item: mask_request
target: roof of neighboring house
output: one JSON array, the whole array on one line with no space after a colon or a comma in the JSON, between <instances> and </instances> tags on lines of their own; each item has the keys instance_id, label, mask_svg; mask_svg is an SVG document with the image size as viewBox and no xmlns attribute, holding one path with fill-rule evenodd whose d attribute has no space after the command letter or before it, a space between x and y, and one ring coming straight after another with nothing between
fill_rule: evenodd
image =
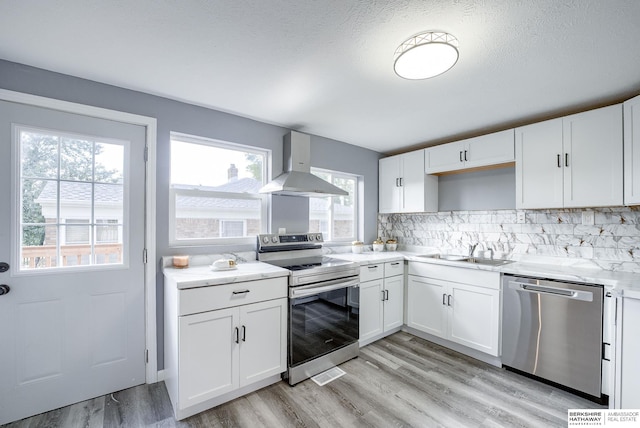
<instances>
[{"instance_id":1,"label":"roof of neighboring house","mask_svg":"<svg viewBox=\"0 0 640 428\"><path fill-rule=\"evenodd\" d=\"M62 181L60 183L60 197L61 201L78 201L76 202L90 201L92 189L91 183ZM117 203L123 201L123 184L115 184L95 183L95 202L112 202ZM47 181L43 189L35 200L40 203L52 202L57 199L57 181Z\"/></svg>"},{"instance_id":2,"label":"roof of neighboring house","mask_svg":"<svg viewBox=\"0 0 640 428\"><path fill-rule=\"evenodd\" d=\"M241 199L186 195L178 193L176 197L178 207L182 209L254 209L260 206L260 201L253 199ZM257 193L262 186L261 182L252 178L233 179L226 183L219 186L172 185L173 189L186 190L195 189L204 191L242 193ZM91 183L73 182L61 181L60 196L61 201L87 202L91 201ZM112 203L123 202L123 184L111 184L95 183L95 203ZM47 202L51 203L55 201L57 192L56 181L47 181L46 185L36 199L36 202L43 204ZM325 198L311 198L310 212L325 211L329 209L329 200ZM347 213L351 208L338 204L333 207L339 213Z\"/></svg>"}]
</instances>

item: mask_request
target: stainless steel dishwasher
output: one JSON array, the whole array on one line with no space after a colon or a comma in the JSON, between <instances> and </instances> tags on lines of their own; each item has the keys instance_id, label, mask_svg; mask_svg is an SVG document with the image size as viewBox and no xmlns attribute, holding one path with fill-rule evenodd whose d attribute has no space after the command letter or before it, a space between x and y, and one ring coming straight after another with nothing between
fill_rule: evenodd
<instances>
[{"instance_id":1,"label":"stainless steel dishwasher","mask_svg":"<svg viewBox=\"0 0 640 428\"><path fill-rule=\"evenodd\" d=\"M602 398L601 390L603 293L602 286L571 283L533 278L503 275L503 285L502 365L567 387L598 399Z\"/></svg>"}]
</instances>

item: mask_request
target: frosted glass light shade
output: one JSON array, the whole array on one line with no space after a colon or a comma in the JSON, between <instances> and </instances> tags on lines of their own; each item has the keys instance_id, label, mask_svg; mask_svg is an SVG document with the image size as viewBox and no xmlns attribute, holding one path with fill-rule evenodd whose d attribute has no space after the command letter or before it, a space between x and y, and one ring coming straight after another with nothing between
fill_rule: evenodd
<instances>
[{"instance_id":1,"label":"frosted glass light shade","mask_svg":"<svg viewBox=\"0 0 640 428\"><path fill-rule=\"evenodd\" d=\"M458 42L456 38L448 33L436 32L421 33L408 39L397 48L394 57L394 69L397 75L406 79L427 79L442 74L451 68L458 61Z\"/></svg>"}]
</instances>

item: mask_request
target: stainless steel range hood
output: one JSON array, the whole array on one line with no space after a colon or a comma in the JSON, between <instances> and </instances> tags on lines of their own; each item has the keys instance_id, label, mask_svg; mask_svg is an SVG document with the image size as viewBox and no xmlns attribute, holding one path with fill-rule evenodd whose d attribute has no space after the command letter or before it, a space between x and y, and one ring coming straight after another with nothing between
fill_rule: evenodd
<instances>
[{"instance_id":1,"label":"stainless steel range hood","mask_svg":"<svg viewBox=\"0 0 640 428\"><path fill-rule=\"evenodd\" d=\"M347 192L310 173L310 136L294 131L292 131L284 137L284 168L285 172L274 179L259 190L260 193L268 193L280 195L297 196L306 196L317 197L338 195L349 195Z\"/></svg>"}]
</instances>

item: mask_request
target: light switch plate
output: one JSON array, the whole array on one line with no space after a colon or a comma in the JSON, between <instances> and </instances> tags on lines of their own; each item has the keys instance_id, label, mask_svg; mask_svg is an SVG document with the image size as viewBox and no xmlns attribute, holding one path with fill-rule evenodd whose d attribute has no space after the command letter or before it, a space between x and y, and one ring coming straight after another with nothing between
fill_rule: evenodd
<instances>
[{"instance_id":1,"label":"light switch plate","mask_svg":"<svg viewBox=\"0 0 640 428\"><path fill-rule=\"evenodd\" d=\"M518 211L517 214L517 223L525 223L525 212L521 211Z\"/></svg>"},{"instance_id":2,"label":"light switch plate","mask_svg":"<svg viewBox=\"0 0 640 428\"><path fill-rule=\"evenodd\" d=\"M582 224L585 225L594 225L595 223L595 212L593 211L583 211L582 214Z\"/></svg>"}]
</instances>

